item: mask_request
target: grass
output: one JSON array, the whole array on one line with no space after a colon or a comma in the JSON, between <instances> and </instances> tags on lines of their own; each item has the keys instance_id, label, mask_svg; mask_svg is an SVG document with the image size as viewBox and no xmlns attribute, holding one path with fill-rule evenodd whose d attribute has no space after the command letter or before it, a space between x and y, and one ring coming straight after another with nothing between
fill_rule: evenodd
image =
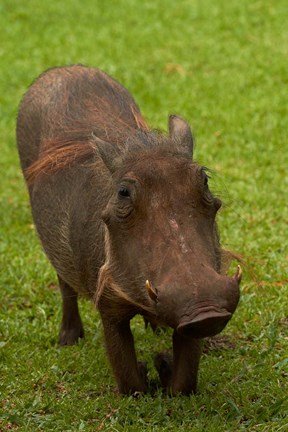
<instances>
[{"instance_id":1,"label":"grass","mask_svg":"<svg viewBox=\"0 0 288 432\"><path fill-rule=\"evenodd\" d=\"M288 42L286 1L245 0L241 1L181 0L177 2L154 0L139 3L135 0L41 2L37 0L27 2L2 0L0 7L1 44L0 49L0 133L1 137L0 244L0 430L40 431L144 431L241 431L282 432L288 430L287 378L288 374L287 226L288 212L286 197L288 184L287 119L287 60ZM77 346L61 349L56 345L60 318L60 295L55 287L56 278L40 247L33 228L26 190L19 167L15 143L15 119L20 98L33 79L50 66L81 63L100 67L123 83L135 97L148 121L155 127L166 130L167 113L178 113L189 119L197 138L196 158L215 171L211 184L227 204L219 217L223 245L242 254L246 258L241 302L235 316L223 334L234 344L234 348L224 347L206 352L201 361L198 395L170 398L157 389L157 375L150 366L151 393L138 398L117 396L103 346L102 329L98 314L88 302L80 303L87 338ZM150 362L156 348L169 347L169 332L156 337L150 330L145 331L141 319L136 318L133 325L139 356Z\"/></svg>"}]
</instances>

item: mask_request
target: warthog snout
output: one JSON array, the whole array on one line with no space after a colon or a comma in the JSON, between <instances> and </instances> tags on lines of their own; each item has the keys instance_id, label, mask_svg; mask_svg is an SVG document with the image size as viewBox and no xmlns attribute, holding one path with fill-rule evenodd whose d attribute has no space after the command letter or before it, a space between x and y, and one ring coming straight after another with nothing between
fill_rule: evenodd
<instances>
[{"instance_id":1,"label":"warthog snout","mask_svg":"<svg viewBox=\"0 0 288 432\"><path fill-rule=\"evenodd\" d=\"M215 309L206 310L200 311L198 315L194 319L190 320L185 319L178 325L177 330L180 334L189 336L193 336L196 338L201 338L215 335L221 332L232 317L232 314L227 311L218 311Z\"/></svg>"},{"instance_id":2,"label":"warthog snout","mask_svg":"<svg viewBox=\"0 0 288 432\"><path fill-rule=\"evenodd\" d=\"M168 324L175 329L178 334L198 338L213 336L221 332L225 327L231 318L239 302L240 292L239 286L241 281L242 271L240 266L238 266L234 276L230 277L221 275L211 268L206 268L205 273L198 277L190 280L186 280L184 285L179 284L179 280L174 278L174 271L170 276L157 290L150 281L146 281L146 289L152 301L155 301L155 306L159 316L164 317L164 323L167 319Z\"/></svg>"}]
</instances>

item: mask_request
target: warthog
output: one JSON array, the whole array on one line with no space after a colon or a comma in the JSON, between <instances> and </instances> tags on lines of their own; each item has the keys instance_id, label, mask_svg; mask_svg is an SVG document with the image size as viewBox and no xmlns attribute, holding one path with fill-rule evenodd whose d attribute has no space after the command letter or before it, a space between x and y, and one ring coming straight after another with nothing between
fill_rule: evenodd
<instances>
[{"instance_id":1,"label":"warthog","mask_svg":"<svg viewBox=\"0 0 288 432\"><path fill-rule=\"evenodd\" d=\"M198 366L201 354L201 339L219 333L226 325L238 305L241 270L239 265L233 278L221 275L221 252L215 219L222 202L209 191L207 170L193 161L193 139L189 125L181 118L175 115L169 116L169 135L161 134L150 129L144 120L135 101L125 88L100 70L79 65L48 70L35 81L25 95L20 106L17 125L17 139L22 168L28 185L33 217L43 247L58 276L63 302L63 315L60 336L60 345L71 345L84 335L77 304L78 295L89 297L97 304L103 324L107 352L121 393L145 392L147 388L147 373L145 364L137 361L129 320L139 313L153 326L166 325L173 329L173 358L159 353L154 360L162 385L174 393L190 394L196 390Z\"/></svg>"}]
</instances>

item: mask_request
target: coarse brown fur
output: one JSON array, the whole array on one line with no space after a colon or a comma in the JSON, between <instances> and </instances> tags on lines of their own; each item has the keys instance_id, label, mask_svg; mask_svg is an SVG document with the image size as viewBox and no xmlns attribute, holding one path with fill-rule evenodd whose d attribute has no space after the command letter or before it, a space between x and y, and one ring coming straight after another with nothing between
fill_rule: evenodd
<instances>
[{"instance_id":1,"label":"coarse brown fur","mask_svg":"<svg viewBox=\"0 0 288 432\"><path fill-rule=\"evenodd\" d=\"M201 354L201 338L219 333L230 319L238 303L241 274L239 268L232 279L221 274L222 254L215 218L221 203L209 190L205 169L192 161L193 140L189 125L181 117L169 116L169 135L153 132L145 122L135 101L125 88L100 70L77 65L47 70L32 85L24 97L20 106L17 124L17 140L22 169L28 186L33 217L42 245L58 276L63 302L63 314L59 340L62 345L75 343L84 333L77 303L78 294L92 298L100 311L103 324L107 351L121 393L147 391L147 372L145 364L137 361L130 325L131 318L136 314L140 314L153 325L166 325L173 328L173 358L163 354L156 355L155 362L162 385L175 393L188 394L196 390L198 366Z\"/></svg>"}]
</instances>

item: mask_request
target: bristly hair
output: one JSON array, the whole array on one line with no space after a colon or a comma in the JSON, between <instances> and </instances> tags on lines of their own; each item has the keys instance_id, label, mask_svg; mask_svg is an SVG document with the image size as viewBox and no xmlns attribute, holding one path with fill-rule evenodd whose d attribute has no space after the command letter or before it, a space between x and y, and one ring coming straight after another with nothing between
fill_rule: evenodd
<instances>
[{"instance_id":1,"label":"bristly hair","mask_svg":"<svg viewBox=\"0 0 288 432\"><path fill-rule=\"evenodd\" d=\"M70 167L77 163L94 162L97 151L97 139L92 131L90 135L80 135L75 132L74 138L71 130L69 136L46 140L43 145L43 149L38 159L25 170L25 177L28 185L32 185L38 177L44 174L49 175ZM168 155L176 157L183 157L187 158L187 154L184 154L166 134L156 131L140 129L132 129L131 127L125 141L114 145L119 147L120 160L128 162L130 159L134 160L137 153L142 154L151 154L151 151L162 155Z\"/></svg>"},{"instance_id":2,"label":"bristly hair","mask_svg":"<svg viewBox=\"0 0 288 432\"><path fill-rule=\"evenodd\" d=\"M38 160L28 167L25 172L25 177L28 184L32 185L35 181L37 177L43 174L52 174L68 167L77 162L84 162L90 158L96 150L89 140L85 144L73 141L62 139L54 140L52 145L52 140L48 140L45 144L46 150L42 151Z\"/></svg>"},{"instance_id":3,"label":"bristly hair","mask_svg":"<svg viewBox=\"0 0 288 432\"><path fill-rule=\"evenodd\" d=\"M94 131L87 135L87 125L76 125L79 127L76 130L70 129L62 132L58 137L46 139L42 144L42 149L38 159L25 170L25 177L28 184L32 185L35 181L37 177L43 174L52 174L58 171L66 168L76 163L83 163L92 158L95 153L96 145L93 138ZM125 122L119 118L115 119L113 113L109 113L109 124L106 118L105 130L109 140L110 136L113 143L118 144L125 145L130 137L136 141L139 140L140 136L144 137L149 132L149 128L146 122L140 113L131 104L130 108L138 129ZM119 129L119 123L121 123L121 127ZM113 132L110 131L113 127Z\"/></svg>"}]
</instances>

